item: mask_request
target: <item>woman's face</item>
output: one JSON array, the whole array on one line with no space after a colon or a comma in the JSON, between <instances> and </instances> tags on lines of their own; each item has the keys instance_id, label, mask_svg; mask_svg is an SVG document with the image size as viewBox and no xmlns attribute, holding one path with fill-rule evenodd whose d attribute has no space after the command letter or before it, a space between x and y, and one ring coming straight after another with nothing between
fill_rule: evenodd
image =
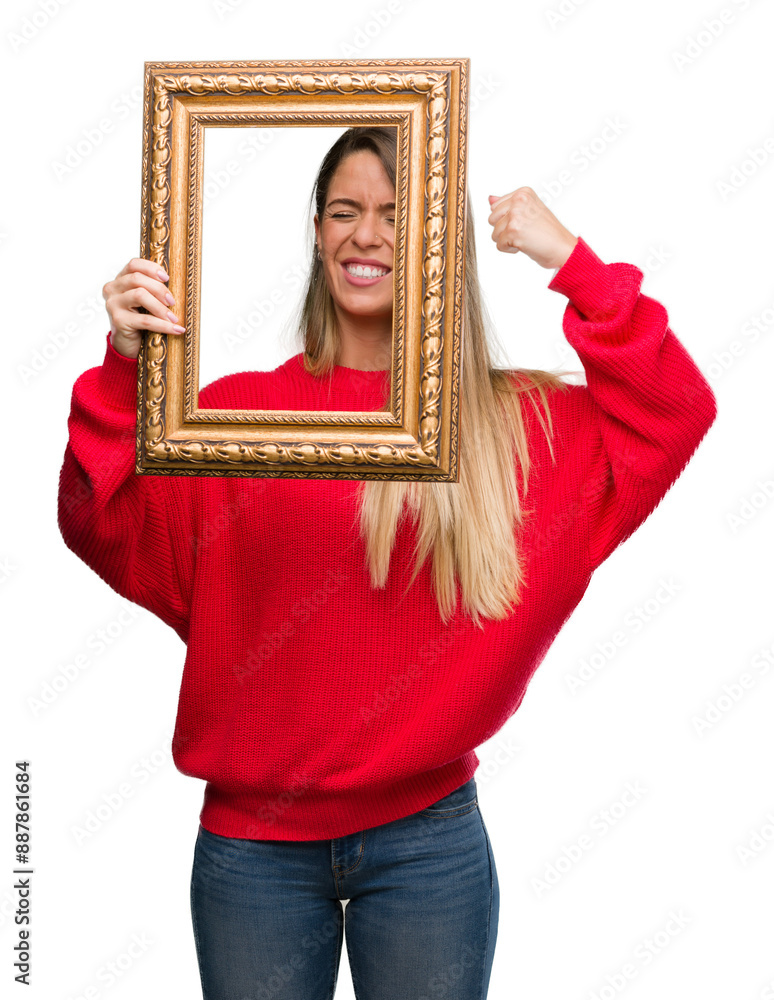
<instances>
[{"instance_id":1,"label":"woman's face","mask_svg":"<svg viewBox=\"0 0 774 1000\"><path fill-rule=\"evenodd\" d=\"M345 157L335 172L329 186L327 201L322 219L315 215L315 228L328 287L338 308L356 317L383 317L391 320L393 303L393 286L392 277L394 244L395 190L379 158L372 151L362 150Z\"/></svg>"}]
</instances>

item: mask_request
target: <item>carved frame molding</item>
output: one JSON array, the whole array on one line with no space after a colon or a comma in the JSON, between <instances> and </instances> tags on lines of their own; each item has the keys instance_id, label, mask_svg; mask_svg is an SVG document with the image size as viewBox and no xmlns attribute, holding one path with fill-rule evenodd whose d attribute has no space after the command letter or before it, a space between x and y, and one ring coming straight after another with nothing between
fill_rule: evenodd
<instances>
[{"instance_id":1,"label":"carved frame molding","mask_svg":"<svg viewBox=\"0 0 774 1000\"><path fill-rule=\"evenodd\" d=\"M145 63L145 77L141 256L163 267L187 332L178 338L146 331L138 362L136 464L137 474L457 481L466 192L468 59L437 60ZM241 127L257 125L394 125L398 131L391 405L387 411L214 410L197 408L200 247L203 176L203 130L209 125Z\"/></svg>"}]
</instances>

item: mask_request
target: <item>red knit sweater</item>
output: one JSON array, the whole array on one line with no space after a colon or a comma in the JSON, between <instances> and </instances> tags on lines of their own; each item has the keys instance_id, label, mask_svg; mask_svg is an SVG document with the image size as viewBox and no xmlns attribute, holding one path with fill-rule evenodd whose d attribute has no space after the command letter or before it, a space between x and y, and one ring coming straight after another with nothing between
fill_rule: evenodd
<instances>
[{"instance_id":1,"label":"red knit sweater","mask_svg":"<svg viewBox=\"0 0 774 1000\"><path fill-rule=\"evenodd\" d=\"M429 805L472 777L479 762L475 749L501 729L521 703L530 678L583 595L595 568L644 521L679 475L717 415L713 390L669 327L665 307L640 292L643 272L629 263L604 264L581 238L547 287L565 295L564 334L583 362L587 384L549 393L556 463L528 399L522 405L532 459L525 506L533 511L522 538L526 558L524 598L506 619L476 627L461 610L444 626L432 591L430 556L406 595L416 537L411 517L400 522L385 589L372 590L357 522L356 481L134 475L136 362L117 353L108 340L103 366L87 370L75 383L59 492L59 524L66 544L120 594L158 615L187 643L172 754L180 772L207 780L200 822L213 833L240 838L303 840L334 838L401 818ZM198 394L201 407L334 408L359 410L380 407L387 372L362 372L337 365L330 380L306 374L299 353L272 373L244 373L222 377Z\"/></svg>"}]
</instances>

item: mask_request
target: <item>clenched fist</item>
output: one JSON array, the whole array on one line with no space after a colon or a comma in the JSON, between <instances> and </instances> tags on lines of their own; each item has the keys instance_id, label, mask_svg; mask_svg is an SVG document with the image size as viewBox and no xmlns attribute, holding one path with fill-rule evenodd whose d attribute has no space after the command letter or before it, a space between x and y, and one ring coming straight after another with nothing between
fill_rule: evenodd
<instances>
[{"instance_id":1,"label":"clenched fist","mask_svg":"<svg viewBox=\"0 0 774 1000\"><path fill-rule=\"evenodd\" d=\"M492 238L501 252L515 253L522 251L544 268L555 269L564 265L578 241L559 221L532 188L525 186L503 196L498 197L490 195L489 200L492 211L487 221L493 226Z\"/></svg>"}]
</instances>

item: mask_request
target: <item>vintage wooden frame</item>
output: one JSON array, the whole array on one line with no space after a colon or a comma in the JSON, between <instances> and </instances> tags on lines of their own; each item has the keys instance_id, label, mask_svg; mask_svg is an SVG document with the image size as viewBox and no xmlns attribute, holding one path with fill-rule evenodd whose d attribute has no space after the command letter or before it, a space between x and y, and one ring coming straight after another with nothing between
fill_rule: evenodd
<instances>
[{"instance_id":1,"label":"vintage wooden frame","mask_svg":"<svg viewBox=\"0 0 774 1000\"><path fill-rule=\"evenodd\" d=\"M176 337L145 331L138 366L136 473L141 474L458 481L458 453L466 191L468 59L257 62L145 62L141 256L165 268L185 334ZM398 136L391 399L387 410L363 412L198 409L200 240L203 193L203 131L206 126L261 126L397 125Z\"/></svg>"}]
</instances>

